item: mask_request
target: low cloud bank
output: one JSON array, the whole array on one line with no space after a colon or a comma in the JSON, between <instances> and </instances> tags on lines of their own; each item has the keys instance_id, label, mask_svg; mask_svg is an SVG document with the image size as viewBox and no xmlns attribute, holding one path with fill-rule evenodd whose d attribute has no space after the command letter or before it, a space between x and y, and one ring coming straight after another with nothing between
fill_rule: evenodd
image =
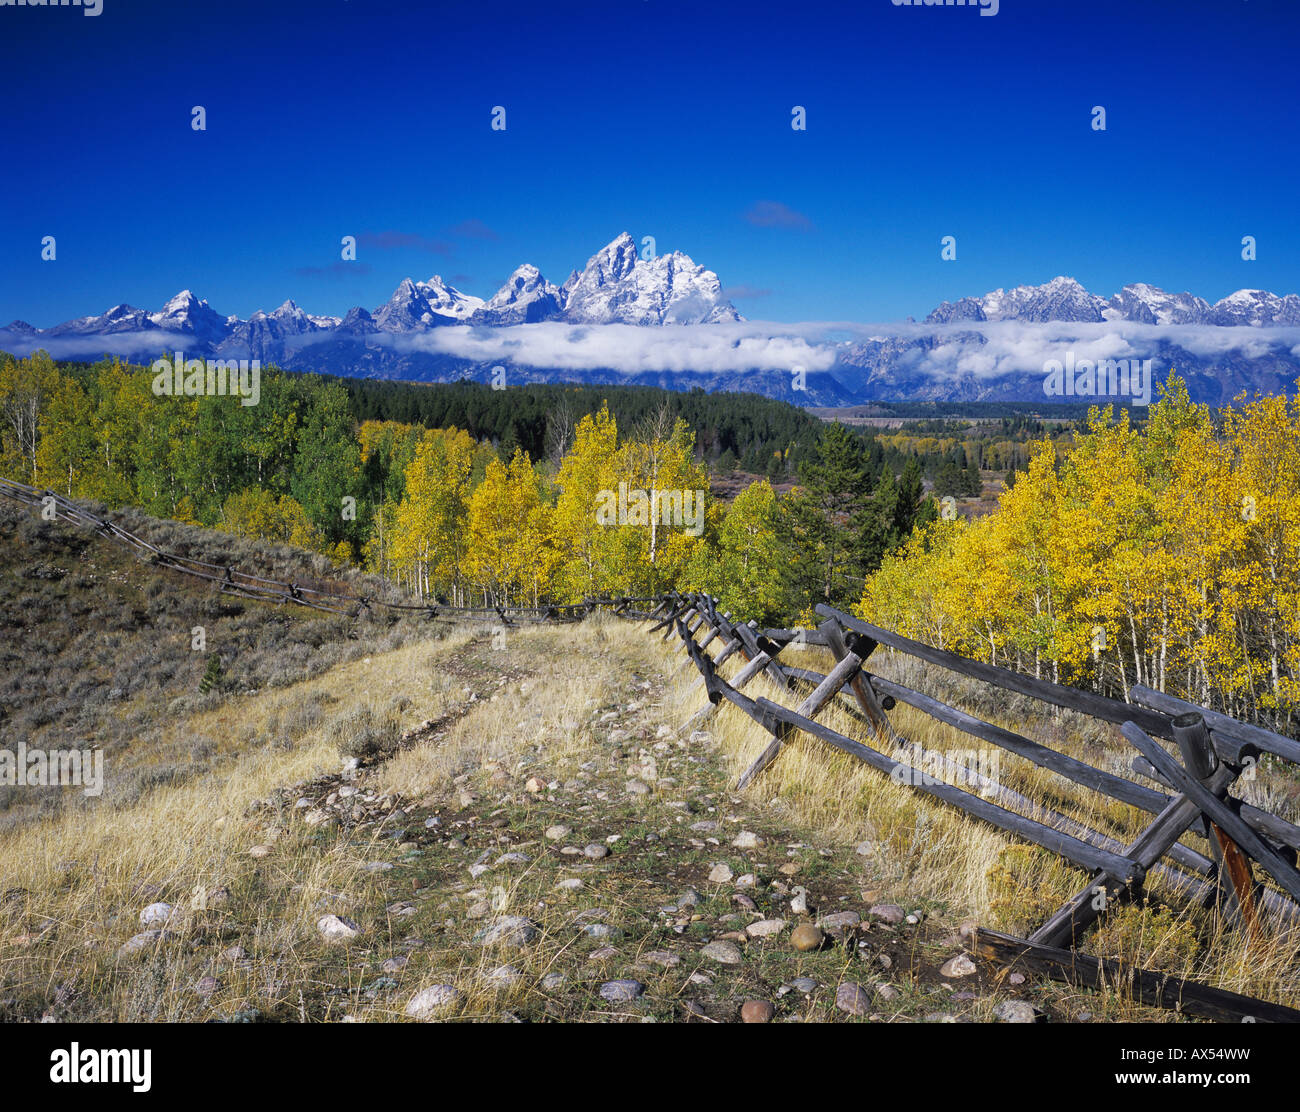
<instances>
[{"instance_id":1,"label":"low cloud bank","mask_svg":"<svg viewBox=\"0 0 1300 1112\"><path fill-rule=\"evenodd\" d=\"M748 321L738 323L652 327L625 325L577 325L555 322L499 327L442 326L414 335L378 333L356 338L369 349L389 349L396 355L424 352L477 364L517 364L541 369L608 370L626 374L657 372L733 373L747 370L816 372L830 370L841 358L853 363L885 361L902 371L942 380L969 376L989 381L1010 375L1043 373L1044 363L1072 351L1077 359L1147 359L1176 346L1200 360L1300 358L1300 327L1156 325L1127 322L957 322L953 324L824 322L788 323ZM106 354L151 358L187 348L186 336L161 330L98 335L43 336L0 331L0 349L23 355L44 347L56 358L93 359ZM285 361L310 360L300 349L347 338L333 329L286 339ZM222 355L247 356L231 343L218 350Z\"/></svg>"}]
</instances>

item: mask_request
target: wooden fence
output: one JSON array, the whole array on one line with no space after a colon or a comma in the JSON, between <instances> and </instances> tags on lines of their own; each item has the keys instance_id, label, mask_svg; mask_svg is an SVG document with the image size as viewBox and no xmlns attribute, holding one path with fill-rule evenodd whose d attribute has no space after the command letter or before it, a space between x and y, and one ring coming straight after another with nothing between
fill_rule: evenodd
<instances>
[{"instance_id":1,"label":"wooden fence","mask_svg":"<svg viewBox=\"0 0 1300 1112\"><path fill-rule=\"evenodd\" d=\"M1091 873L1086 885L1024 940L980 928L973 947L978 955L1001 966L1017 965L1075 984L1117 987L1144 1002L1210 1018L1279 1022L1300 1022L1300 1011L1189 982L1085 956L1074 947L1110 905L1139 898L1148 877L1159 877L1171 890L1202 906L1218 906L1230 924L1257 940L1263 932L1300 930L1300 826L1230 795L1233 785L1264 756L1300 766L1300 741L1141 686L1131 688L1129 703L1011 671L917 642L823 604L815 609L824 620L815 630L764 628L717 611L717 600L703 594L584 599L581 603L535 607L453 607L426 602L398 602L314 588L170 553L53 492L0 478L0 495L123 544L154 565L211 583L222 593L359 617L379 607L434 618L512 623L577 621L598 609L645 622L667 642L675 634L700 675L707 701L690 721L701 726L724 701L734 705L772 736L768 745L737 781L742 789L769 767L799 732L807 733L929 797L1047 850ZM1155 787L1114 774L867 669L867 660L882 646L945 673L1115 724L1134 749L1132 770ZM1097 794L1152 816L1147 826L1127 844L1018 791L919 746L894 728L887 714L902 702L935 720ZM867 745L816 720L834 700L867 725L877 745ZM779 659L791 645L824 647L836 663L826 675ZM797 706L744 694L744 688L761 672ZM924 772L921 761L972 781L975 793ZM719 674L721 664L737 653L746 661L728 682ZM1205 835L1209 856L1179 840L1189 830ZM1174 743L1180 761L1155 739Z\"/></svg>"},{"instance_id":2,"label":"wooden fence","mask_svg":"<svg viewBox=\"0 0 1300 1112\"><path fill-rule=\"evenodd\" d=\"M1109 906L1139 897L1149 877L1159 877L1175 892L1207 908L1217 904L1230 923L1256 942L1265 931L1289 933L1300 926L1300 826L1231 796L1231 788L1265 756L1300 765L1300 742L1146 688L1134 687L1129 703L1022 674L919 643L824 604L815 609L823 621L815 630L763 629L717 611L717 600L702 594L666 596L651 613L651 631L677 637L701 677L706 702L690 721L700 726L725 700L758 723L772 740L736 782L743 788L770 766L799 732L809 734L923 794L1067 859L1091 875L1077 893L1024 940L981 929L974 946L979 955L999 963L1016 962L1075 984L1124 983L1136 999L1218 1019L1300 1021L1300 1012L1141 970L1121 970L1078 953L1075 945ZM921 662L932 669L1115 724L1133 748L1133 771L1150 784L1117 775L869 670L868 660L881 646ZM1142 832L1127 843L920 746L896 730L888 716L898 703L1097 794L1152 816ZM816 720L834 700L845 706L871 730L872 747ZM828 650L836 665L825 675L779 658L790 645L815 645ZM744 688L762 672L796 707L744 693ZM922 757L929 766L967 780L972 792L922 770ZM735 653L746 662L729 682L720 676L719 667ZM1208 855L1178 840L1190 830L1206 836ZM1179 760L1157 739L1173 743Z\"/></svg>"},{"instance_id":3,"label":"wooden fence","mask_svg":"<svg viewBox=\"0 0 1300 1112\"><path fill-rule=\"evenodd\" d=\"M60 520L91 529L100 535L121 544L147 562L215 585L220 592L279 604L290 604L356 618L376 609L402 612L429 619L480 620L505 624L579 621L597 608L636 616L635 606L660 603L662 596L585 599L579 603L538 606L453 606L427 600L400 602L322 589L305 584L262 577L229 565L216 564L166 551L53 491L32 487L0 477L0 496L41 511L48 520Z\"/></svg>"}]
</instances>

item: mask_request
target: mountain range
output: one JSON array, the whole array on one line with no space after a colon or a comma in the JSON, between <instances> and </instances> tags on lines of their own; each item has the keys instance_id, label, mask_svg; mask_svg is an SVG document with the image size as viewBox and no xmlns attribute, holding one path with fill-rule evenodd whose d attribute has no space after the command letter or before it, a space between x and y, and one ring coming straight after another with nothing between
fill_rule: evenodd
<instances>
[{"instance_id":1,"label":"mountain range","mask_svg":"<svg viewBox=\"0 0 1300 1112\"><path fill-rule=\"evenodd\" d=\"M403 279L386 303L372 310L357 305L341 317L308 314L292 300L244 319L223 315L186 289L154 313L127 305L41 329L19 320L0 329L0 349L23 354L43 347L59 358L94 358L107 353L147 362L179 348L189 357L249 358L295 370L436 382L491 378L493 366L509 365L513 381L633 382L675 389L748 390L820 407L876 400L1042 400L1043 361L1068 350L1090 358L1150 358L1159 379L1172 367L1186 378L1196 400L1223 403L1241 390L1292 391L1300 369L1300 330L1300 296L1244 288L1216 302L1136 282L1105 299L1069 277L942 302L920 322L846 328L747 322L724 295L718 276L679 251L642 259L625 231L557 286L530 264L520 265L488 300L463 293L436 275L425 281Z\"/></svg>"}]
</instances>

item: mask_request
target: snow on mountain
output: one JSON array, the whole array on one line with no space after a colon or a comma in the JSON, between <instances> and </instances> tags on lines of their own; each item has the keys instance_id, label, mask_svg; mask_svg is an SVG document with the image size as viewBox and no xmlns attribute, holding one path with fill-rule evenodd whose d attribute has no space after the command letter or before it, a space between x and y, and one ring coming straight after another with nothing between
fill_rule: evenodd
<instances>
[{"instance_id":1,"label":"snow on mountain","mask_svg":"<svg viewBox=\"0 0 1300 1112\"><path fill-rule=\"evenodd\" d=\"M716 323L743 319L722 295L718 276L677 251L648 260L639 260L634 240L626 231L591 258L578 278L566 283L567 295L564 306L563 318L574 323L620 323L643 325Z\"/></svg>"},{"instance_id":2,"label":"snow on mountain","mask_svg":"<svg viewBox=\"0 0 1300 1112\"><path fill-rule=\"evenodd\" d=\"M985 295L981 303L987 321L1013 320L1032 322L1061 321L1087 322L1104 320L1101 314L1106 304L1105 300L1090 293L1074 279L1062 276L1053 279L1043 286L1021 286L1009 291L999 289Z\"/></svg>"},{"instance_id":3,"label":"snow on mountain","mask_svg":"<svg viewBox=\"0 0 1300 1112\"><path fill-rule=\"evenodd\" d=\"M416 287L424 298L433 312L443 316L449 316L459 320L465 320L486 303L480 298L465 294L444 282L440 276L435 275L426 282L418 283Z\"/></svg>"},{"instance_id":4,"label":"snow on mountain","mask_svg":"<svg viewBox=\"0 0 1300 1112\"><path fill-rule=\"evenodd\" d=\"M1205 300L1189 293L1171 293L1147 283L1128 284L1108 300L1090 293L1073 278L1059 277L1041 286L1021 286L1011 290L998 289L979 297L963 297L957 301L940 303L926 318L926 323L941 324L964 321L1082 322L1097 321L1126 321L1164 325L1200 324L1262 326L1300 324L1300 296L1291 293L1283 297L1262 290L1246 289L1237 291L1212 306Z\"/></svg>"},{"instance_id":5,"label":"snow on mountain","mask_svg":"<svg viewBox=\"0 0 1300 1112\"><path fill-rule=\"evenodd\" d=\"M562 306L560 289L546 280L534 265L524 264L517 268L497 292L471 317L471 324L502 325L534 322L552 318L558 314Z\"/></svg>"},{"instance_id":6,"label":"snow on mountain","mask_svg":"<svg viewBox=\"0 0 1300 1112\"><path fill-rule=\"evenodd\" d=\"M1174 324L1205 323L1211 308L1205 300L1185 292L1173 294L1146 283L1128 284L1111 298L1103 314L1107 320L1125 320L1153 324Z\"/></svg>"},{"instance_id":7,"label":"snow on mountain","mask_svg":"<svg viewBox=\"0 0 1300 1112\"><path fill-rule=\"evenodd\" d=\"M1252 289L1241 289L1214 304L1207 322L1218 325L1244 325L1259 326L1300 324L1300 296L1293 294L1280 297L1267 291Z\"/></svg>"},{"instance_id":8,"label":"snow on mountain","mask_svg":"<svg viewBox=\"0 0 1300 1112\"><path fill-rule=\"evenodd\" d=\"M200 344L216 346L230 334L227 319L212 309L206 300L201 300L191 291L186 289L172 297L159 312L147 314L147 319L160 329L192 338Z\"/></svg>"}]
</instances>

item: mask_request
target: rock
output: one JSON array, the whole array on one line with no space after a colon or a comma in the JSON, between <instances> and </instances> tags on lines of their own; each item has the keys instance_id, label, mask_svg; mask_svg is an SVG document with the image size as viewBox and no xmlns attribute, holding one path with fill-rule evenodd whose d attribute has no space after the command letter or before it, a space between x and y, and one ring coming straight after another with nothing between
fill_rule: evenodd
<instances>
[{"instance_id":1,"label":"rock","mask_svg":"<svg viewBox=\"0 0 1300 1112\"><path fill-rule=\"evenodd\" d=\"M388 959L383 962L380 970L385 973L394 973L402 971L409 962L409 955L399 955Z\"/></svg>"},{"instance_id":2,"label":"rock","mask_svg":"<svg viewBox=\"0 0 1300 1112\"><path fill-rule=\"evenodd\" d=\"M498 867L504 865L520 865L529 863L531 859L528 855L520 852L511 852L501 855L494 863L494 867Z\"/></svg>"},{"instance_id":3,"label":"rock","mask_svg":"<svg viewBox=\"0 0 1300 1112\"><path fill-rule=\"evenodd\" d=\"M594 923L583 926L583 930L589 937L606 940L620 938L622 933L618 928L604 923Z\"/></svg>"},{"instance_id":4,"label":"rock","mask_svg":"<svg viewBox=\"0 0 1300 1112\"><path fill-rule=\"evenodd\" d=\"M743 955L736 943L726 940L716 940L705 946L702 951L703 955L724 965L737 965L743 961Z\"/></svg>"},{"instance_id":5,"label":"rock","mask_svg":"<svg viewBox=\"0 0 1300 1112\"><path fill-rule=\"evenodd\" d=\"M584 846L582 852L585 857L595 860L602 859L609 855L610 851L608 847L604 845L596 843L592 843Z\"/></svg>"},{"instance_id":6,"label":"rock","mask_svg":"<svg viewBox=\"0 0 1300 1112\"><path fill-rule=\"evenodd\" d=\"M482 945L486 947L499 946L519 948L533 942L538 936L538 927L531 919L521 916L507 916L498 920L487 930L482 939Z\"/></svg>"},{"instance_id":7,"label":"rock","mask_svg":"<svg viewBox=\"0 0 1300 1112\"><path fill-rule=\"evenodd\" d=\"M748 831L742 831L731 842L732 846L741 849L753 849L758 848L763 845L763 840L758 834Z\"/></svg>"},{"instance_id":8,"label":"rock","mask_svg":"<svg viewBox=\"0 0 1300 1112\"><path fill-rule=\"evenodd\" d=\"M993 1009L993 1013L998 1019L1008 1023L1034 1023L1038 1021L1039 1014L1032 1004L1021 1000L1009 1000L998 1003Z\"/></svg>"},{"instance_id":9,"label":"rock","mask_svg":"<svg viewBox=\"0 0 1300 1112\"><path fill-rule=\"evenodd\" d=\"M483 975L483 981L496 988L505 988L510 986L522 979L523 974L516 966L506 964L496 967Z\"/></svg>"},{"instance_id":10,"label":"rock","mask_svg":"<svg viewBox=\"0 0 1300 1112\"><path fill-rule=\"evenodd\" d=\"M735 883L737 887L755 887L757 882L754 874L744 874L736 878Z\"/></svg>"},{"instance_id":11,"label":"rock","mask_svg":"<svg viewBox=\"0 0 1300 1112\"><path fill-rule=\"evenodd\" d=\"M191 895L190 908L193 911L213 910L228 906L230 899L229 889L224 886L208 888L198 884Z\"/></svg>"},{"instance_id":12,"label":"rock","mask_svg":"<svg viewBox=\"0 0 1300 1112\"><path fill-rule=\"evenodd\" d=\"M825 943L825 933L814 925L804 923L794 929L791 936L791 944L796 951L809 952L819 949Z\"/></svg>"},{"instance_id":13,"label":"rock","mask_svg":"<svg viewBox=\"0 0 1300 1112\"><path fill-rule=\"evenodd\" d=\"M628 1002L634 1000L644 992L644 985L639 981L632 979L620 979L607 982L601 985L599 992L600 996L608 1001L616 1003Z\"/></svg>"},{"instance_id":14,"label":"rock","mask_svg":"<svg viewBox=\"0 0 1300 1112\"><path fill-rule=\"evenodd\" d=\"M490 869L487 865L475 863L469 866L468 870L472 878L476 879Z\"/></svg>"},{"instance_id":15,"label":"rock","mask_svg":"<svg viewBox=\"0 0 1300 1112\"><path fill-rule=\"evenodd\" d=\"M861 1015L868 1014L870 1010L870 995L861 985L851 982L845 982L838 987L836 993L836 1007L840 1010L852 1015Z\"/></svg>"},{"instance_id":16,"label":"rock","mask_svg":"<svg viewBox=\"0 0 1300 1112\"><path fill-rule=\"evenodd\" d=\"M707 833L712 833L719 829L720 823L710 820L703 820L690 825L689 829L696 832Z\"/></svg>"},{"instance_id":17,"label":"rock","mask_svg":"<svg viewBox=\"0 0 1300 1112\"><path fill-rule=\"evenodd\" d=\"M141 927L163 926L171 924L180 917L180 911L172 905L162 902L157 902L149 905L140 912L139 921Z\"/></svg>"},{"instance_id":18,"label":"rock","mask_svg":"<svg viewBox=\"0 0 1300 1112\"><path fill-rule=\"evenodd\" d=\"M771 1002L763 1000L751 1000L743 1004L741 1010L741 1020L746 1023L768 1023L775 1017L775 1007Z\"/></svg>"},{"instance_id":19,"label":"rock","mask_svg":"<svg viewBox=\"0 0 1300 1112\"><path fill-rule=\"evenodd\" d=\"M571 833L571 827L561 824L551 826L546 829L545 834L546 839L553 841L561 841Z\"/></svg>"},{"instance_id":20,"label":"rock","mask_svg":"<svg viewBox=\"0 0 1300 1112\"><path fill-rule=\"evenodd\" d=\"M757 906L751 897L742 893L734 893L732 897L732 902L749 911L756 911Z\"/></svg>"},{"instance_id":21,"label":"rock","mask_svg":"<svg viewBox=\"0 0 1300 1112\"><path fill-rule=\"evenodd\" d=\"M821 917L818 921L818 926L829 931L839 931L856 927L861 923L860 915L852 911L843 911L828 914Z\"/></svg>"},{"instance_id":22,"label":"rock","mask_svg":"<svg viewBox=\"0 0 1300 1112\"><path fill-rule=\"evenodd\" d=\"M474 919L485 918L492 910L492 905L486 900L478 900L468 906L466 913L467 918Z\"/></svg>"},{"instance_id":23,"label":"rock","mask_svg":"<svg viewBox=\"0 0 1300 1112\"><path fill-rule=\"evenodd\" d=\"M891 1001L899 998L901 994L900 990L894 986L889 984L880 984L875 988L876 995L882 999L887 1001Z\"/></svg>"},{"instance_id":24,"label":"rock","mask_svg":"<svg viewBox=\"0 0 1300 1112\"><path fill-rule=\"evenodd\" d=\"M584 887L584 881L579 878L567 878L557 882L555 887L562 890L575 891Z\"/></svg>"},{"instance_id":25,"label":"rock","mask_svg":"<svg viewBox=\"0 0 1300 1112\"><path fill-rule=\"evenodd\" d=\"M318 932L326 942L335 943L349 941L359 936L361 932L359 925L349 919L332 914L327 914L319 919L316 924Z\"/></svg>"},{"instance_id":26,"label":"rock","mask_svg":"<svg viewBox=\"0 0 1300 1112\"><path fill-rule=\"evenodd\" d=\"M631 779L625 785L625 791L631 795L647 795L650 791L648 785L641 780L637 779Z\"/></svg>"},{"instance_id":27,"label":"rock","mask_svg":"<svg viewBox=\"0 0 1300 1112\"><path fill-rule=\"evenodd\" d=\"M959 954L943 964L940 969L940 975L945 978L958 978L972 975L977 972L977 966L967 954Z\"/></svg>"},{"instance_id":28,"label":"rock","mask_svg":"<svg viewBox=\"0 0 1300 1112\"><path fill-rule=\"evenodd\" d=\"M561 989L567 984L567 976L561 972L551 972L544 975L539 982L540 987L548 991L556 991Z\"/></svg>"},{"instance_id":29,"label":"rock","mask_svg":"<svg viewBox=\"0 0 1300 1112\"><path fill-rule=\"evenodd\" d=\"M604 964L615 959L619 956L618 950L611 946L603 946L594 951L589 954L587 959L589 963L596 964Z\"/></svg>"},{"instance_id":30,"label":"rock","mask_svg":"<svg viewBox=\"0 0 1300 1112\"><path fill-rule=\"evenodd\" d=\"M525 787L528 792L532 794L538 794L546 790L547 785L545 781L538 777L534 776L529 778L525 783Z\"/></svg>"},{"instance_id":31,"label":"rock","mask_svg":"<svg viewBox=\"0 0 1300 1112\"><path fill-rule=\"evenodd\" d=\"M234 945L222 952L222 957L229 961L239 961L247 958L247 951L242 945Z\"/></svg>"},{"instance_id":32,"label":"rock","mask_svg":"<svg viewBox=\"0 0 1300 1112\"><path fill-rule=\"evenodd\" d=\"M873 852L874 848L872 842L865 841L858 844L855 848L855 853L862 856L868 856Z\"/></svg>"},{"instance_id":33,"label":"rock","mask_svg":"<svg viewBox=\"0 0 1300 1112\"><path fill-rule=\"evenodd\" d=\"M746 929L746 934L751 938L769 937L780 933L787 927L787 921L782 919L763 919L749 925Z\"/></svg>"},{"instance_id":34,"label":"rock","mask_svg":"<svg viewBox=\"0 0 1300 1112\"><path fill-rule=\"evenodd\" d=\"M1014 972L1009 975L1008 979L1010 984L1017 985L1025 983L1026 978L1024 974L1018 972Z\"/></svg>"},{"instance_id":35,"label":"rock","mask_svg":"<svg viewBox=\"0 0 1300 1112\"><path fill-rule=\"evenodd\" d=\"M734 875L730 867L723 863L719 863L714 865L707 878L708 882L718 884L730 882Z\"/></svg>"},{"instance_id":36,"label":"rock","mask_svg":"<svg viewBox=\"0 0 1300 1112\"><path fill-rule=\"evenodd\" d=\"M869 908L869 915L895 925L903 922L907 918L904 909L894 904L877 904Z\"/></svg>"},{"instance_id":37,"label":"rock","mask_svg":"<svg viewBox=\"0 0 1300 1112\"><path fill-rule=\"evenodd\" d=\"M643 954L640 959L643 964L658 966L668 968L679 965L682 959L679 955L669 951L650 951Z\"/></svg>"},{"instance_id":38,"label":"rock","mask_svg":"<svg viewBox=\"0 0 1300 1112\"><path fill-rule=\"evenodd\" d=\"M152 929L135 935L120 947L117 952L119 957L127 956L138 953L159 943L175 937L172 933L156 929Z\"/></svg>"},{"instance_id":39,"label":"rock","mask_svg":"<svg viewBox=\"0 0 1300 1112\"><path fill-rule=\"evenodd\" d=\"M251 847L248 851L248 855L254 858L264 858L272 852L272 846L267 844L259 844Z\"/></svg>"},{"instance_id":40,"label":"rock","mask_svg":"<svg viewBox=\"0 0 1300 1112\"><path fill-rule=\"evenodd\" d=\"M409 1018L426 1019L437 1013L454 1007L462 1001L464 995L453 985L434 985L422 990L414 996L406 1006L405 1013Z\"/></svg>"},{"instance_id":41,"label":"rock","mask_svg":"<svg viewBox=\"0 0 1300 1112\"><path fill-rule=\"evenodd\" d=\"M807 976L795 978L791 982L791 987L806 995L812 993L815 989L819 987L819 982L812 978Z\"/></svg>"}]
</instances>

